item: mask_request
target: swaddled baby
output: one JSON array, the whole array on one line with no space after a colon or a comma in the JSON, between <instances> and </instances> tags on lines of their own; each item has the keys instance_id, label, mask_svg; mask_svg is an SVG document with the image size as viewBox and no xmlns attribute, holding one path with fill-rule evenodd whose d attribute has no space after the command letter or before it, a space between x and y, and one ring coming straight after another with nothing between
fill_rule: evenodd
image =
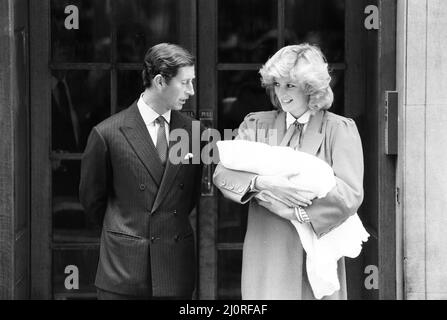
<instances>
[{"instance_id":1,"label":"swaddled baby","mask_svg":"<svg viewBox=\"0 0 447 320\"><path fill-rule=\"evenodd\" d=\"M310 194L310 198L323 198L330 190L336 186L336 182L333 170L326 162L312 155L288 147L276 146L271 146L264 143L242 140L218 141L217 143L221 165L229 169L249 172L261 175L284 175L289 176L289 180L302 190L307 190ZM361 254L362 242L366 242L369 236L357 214L354 214L340 225L318 239L310 224L302 224L295 220L291 221L299 234L303 247L307 254L306 267L309 280L315 296L318 299L331 294L340 289L337 273L337 261L344 256L354 258ZM265 199L261 194L268 191L264 191L255 196L265 201ZM276 196L268 193L273 197L279 200Z\"/></svg>"},{"instance_id":2,"label":"swaddled baby","mask_svg":"<svg viewBox=\"0 0 447 320\"><path fill-rule=\"evenodd\" d=\"M221 164L230 169L251 172L260 175L289 175L291 181L295 183L301 189L309 191L313 197L323 198L336 184L334 174L332 168L324 161L316 157L306 153L294 150L288 147L276 146L271 146L264 143L241 140L234 140L230 141L221 141L217 142Z\"/></svg>"}]
</instances>

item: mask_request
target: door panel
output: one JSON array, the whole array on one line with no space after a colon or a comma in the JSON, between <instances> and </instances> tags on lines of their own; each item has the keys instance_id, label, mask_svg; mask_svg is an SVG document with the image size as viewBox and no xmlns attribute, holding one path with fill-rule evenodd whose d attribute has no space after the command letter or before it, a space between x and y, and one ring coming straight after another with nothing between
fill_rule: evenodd
<instances>
[{"instance_id":1,"label":"door panel","mask_svg":"<svg viewBox=\"0 0 447 320\"><path fill-rule=\"evenodd\" d=\"M367 266L378 266L377 172L377 106L366 100L376 91L377 75L367 79L372 67L366 60L374 54L376 35L367 33L363 26L365 1L344 0L320 1L278 0L255 1L259 10L253 9L253 1L215 1L199 1L199 37L208 39L199 43L200 69L216 71L201 73L199 80L207 83L200 87L200 109L209 108L215 124L223 137L223 129L236 129L247 113L273 109L260 84L258 70L268 57L284 45L306 41L320 46L327 57L330 66L335 99L331 111L354 119L361 133L365 154L365 201L358 212L371 234L370 240L364 247L362 254L357 259L346 259L349 294L350 299L378 299L378 290L366 288L364 282L366 276L364 272ZM215 253L211 250L211 243L200 248L207 250L208 254L201 254L201 287L208 285L204 297L211 298L240 299L240 276L242 244L246 229L247 205L242 206L225 199L216 189L213 197L201 200L208 206L207 216L199 226L209 234L213 234ZM209 107L210 103L216 107Z\"/></svg>"},{"instance_id":2,"label":"door panel","mask_svg":"<svg viewBox=\"0 0 447 320\"><path fill-rule=\"evenodd\" d=\"M195 1L158 0L150 1L136 0L130 1L92 0L43 0L37 5L33 3L32 36L33 63L32 100L35 105L33 109L41 111L33 113L33 144L41 146L32 150L34 181L32 188L33 198L33 249L32 264L33 298L81 299L93 298L97 295L93 284L97 266L101 223L85 215L79 200L78 191L81 159L89 133L94 126L111 115L126 108L137 99L143 90L141 74L142 64L146 50L155 43L166 42L178 43L195 53ZM78 290L65 287L65 266L73 265L78 268L80 281ZM67 28L66 18L70 15L64 11L70 5L78 9L79 29ZM184 111L196 115L196 103L194 98L184 106Z\"/></svg>"},{"instance_id":3,"label":"door panel","mask_svg":"<svg viewBox=\"0 0 447 320\"><path fill-rule=\"evenodd\" d=\"M111 55L111 10L110 1L104 0L87 1L79 0L50 0L51 50L51 63L86 62L84 63L101 62L106 63L110 61ZM69 15L65 12L65 8L70 5L75 6L78 10L79 24L77 29L66 28L66 20Z\"/></svg>"},{"instance_id":4,"label":"door panel","mask_svg":"<svg viewBox=\"0 0 447 320\"><path fill-rule=\"evenodd\" d=\"M28 53L29 47L29 38L28 15L29 6L27 0L9 2L13 7L14 21L12 21L14 29L12 54L14 63L12 70L12 98L14 125L14 183L14 212L10 213L14 215L13 238L12 236L13 247L13 276L11 280L13 288L11 298L18 299L28 299L29 292L30 220L29 211L30 213L29 200L30 195L29 188L30 176L29 161L30 157L29 124L30 103L29 102L29 57Z\"/></svg>"},{"instance_id":5,"label":"door panel","mask_svg":"<svg viewBox=\"0 0 447 320\"><path fill-rule=\"evenodd\" d=\"M277 0L246 0L242 1L234 0L217 0L217 10L218 14L217 19L218 30L217 37L217 49L219 63L261 63L265 62L269 55L274 52L277 46L277 36L276 32L277 22Z\"/></svg>"}]
</instances>

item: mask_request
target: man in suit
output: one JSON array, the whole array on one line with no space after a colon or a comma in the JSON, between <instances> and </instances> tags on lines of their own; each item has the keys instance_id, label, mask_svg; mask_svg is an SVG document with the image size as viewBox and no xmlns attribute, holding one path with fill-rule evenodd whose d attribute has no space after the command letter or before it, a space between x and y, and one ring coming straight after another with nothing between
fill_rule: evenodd
<instances>
[{"instance_id":1,"label":"man in suit","mask_svg":"<svg viewBox=\"0 0 447 320\"><path fill-rule=\"evenodd\" d=\"M198 201L201 173L200 164L194 164L191 158L188 163L171 162L167 152L174 142L169 143L169 132L182 129L192 138L193 119L179 113L184 103L194 94L193 82L195 78L194 59L190 53L176 45L163 43L150 48L145 56L143 75L144 92L130 107L100 123L92 129L82 160L80 188L80 200L87 214L103 219L99 262L95 281L99 299L145 299L170 298L191 299L195 284L196 262L193 230L188 217Z\"/></svg>"}]
</instances>

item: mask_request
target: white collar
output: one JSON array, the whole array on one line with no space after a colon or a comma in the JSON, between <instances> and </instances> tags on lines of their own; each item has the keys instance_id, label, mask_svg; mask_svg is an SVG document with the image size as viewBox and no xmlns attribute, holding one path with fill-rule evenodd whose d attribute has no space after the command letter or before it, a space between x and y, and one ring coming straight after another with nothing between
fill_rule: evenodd
<instances>
[{"instance_id":1,"label":"white collar","mask_svg":"<svg viewBox=\"0 0 447 320\"><path fill-rule=\"evenodd\" d=\"M148 125L153 124L156 119L160 116L157 112L155 112L153 108L145 103L143 99L143 93L142 93L137 103L138 108L145 124ZM162 114L168 124L170 123L171 115L171 110L168 110L166 113Z\"/></svg>"},{"instance_id":2,"label":"white collar","mask_svg":"<svg viewBox=\"0 0 447 320\"><path fill-rule=\"evenodd\" d=\"M308 110L297 119L291 114L288 111L286 114L286 128L290 128L288 127L293 124L296 121L298 121L298 123L305 124L307 124L310 118L311 112L312 111Z\"/></svg>"}]
</instances>

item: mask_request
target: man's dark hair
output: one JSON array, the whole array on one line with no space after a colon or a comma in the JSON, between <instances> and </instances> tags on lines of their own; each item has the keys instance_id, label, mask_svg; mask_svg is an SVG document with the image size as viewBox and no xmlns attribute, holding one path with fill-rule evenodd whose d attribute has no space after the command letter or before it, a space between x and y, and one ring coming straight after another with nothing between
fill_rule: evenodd
<instances>
[{"instance_id":1,"label":"man's dark hair","mask_svg":"<svg viewBox=\"0 0 447 320\"><path fill-rule=\"evenodd\" d=\"M167 83L174 77L176 76L179 68L194 65L196 59L185 49L175 44L161 43L150 48L145 55L142 75L144 88L150 88L152 79L159 73L163 76Z\"/></svg>"}]
</instances>

